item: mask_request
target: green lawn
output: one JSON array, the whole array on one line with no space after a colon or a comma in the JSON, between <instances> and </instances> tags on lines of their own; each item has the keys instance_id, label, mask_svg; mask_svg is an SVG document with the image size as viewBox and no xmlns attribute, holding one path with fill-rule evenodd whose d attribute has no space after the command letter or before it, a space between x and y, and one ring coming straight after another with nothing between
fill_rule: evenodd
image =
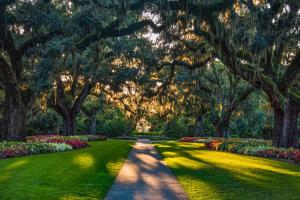
<instances>
[{"instance_id":1,"label":"green lawn","mask_svg":"<svg viewBox=\"0 0 300 200\"><path fill-rule=\"evenodd\" d=\"M91 142L91 147L83 149L68 152L47 154L10 159L4 160L0 160L0 199L3 200L64 200L103 199L114 180L125 159L126 159L132 143L124 141L109 140L102 142Z\"/></svg>"},{"instance_id":2,"label":"green lawn","mask_svg":"<svg viewBox=\"0 0 300 200\"><path fill-rule=\"evenodd\" d=\"M194 143L166 142L156 144L157 149L160 151L167 165L170 166L179 181L192 200L198 199L201 200L255 200L300 200L300 166L288 163L267 159L251 157L228 153L205 150L203 144Z\"/></svg>"}]
</instances>

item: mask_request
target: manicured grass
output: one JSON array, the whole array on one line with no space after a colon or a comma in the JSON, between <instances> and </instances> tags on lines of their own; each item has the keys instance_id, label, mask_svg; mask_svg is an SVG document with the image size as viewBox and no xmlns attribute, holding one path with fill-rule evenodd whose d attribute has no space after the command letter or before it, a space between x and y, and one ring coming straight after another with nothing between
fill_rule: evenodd
<instances>
[{"instance_id":1,"label":"manicured grass","mask_svg":"<svg viewBox=\"0 0 300 200\"><path fill-rule=\"evenodd\" d=\"M192 200L251 200L255 199L262 200L300 200L300 166L290 163L260 158L239 155L235 154L205 150L203 144L194 143L166 142L156 144L156 148L160 151L167 165L171 168L181 184Z\"/></svg>"},{"instance_id":2,"label":"manicured grass","mask_svg":"<svg viewBox=\"0 0 300 200\"><path fill-rule=\"evenodd\" d=\"M4 160L0 160L0 200L6 200L64 200L103 199L114 180L125 159L126 159L132 143L124 141L109 140L98 142L90 142L91 147L79 150L69 152L45 154Z\"/></svg>"}]
</instances>

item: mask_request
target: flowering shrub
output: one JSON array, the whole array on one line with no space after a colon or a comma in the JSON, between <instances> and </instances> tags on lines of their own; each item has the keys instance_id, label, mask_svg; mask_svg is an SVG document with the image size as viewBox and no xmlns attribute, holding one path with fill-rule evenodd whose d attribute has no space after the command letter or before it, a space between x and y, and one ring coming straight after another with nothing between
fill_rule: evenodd
<instances>
[{"instance_id":1,"label":"flowering shrub","mask_svg":"<svg viewBox=\"0 0 300 200\"><path fill-rule=\"evenodd\" d=\"M78 140L67 140L65 143L71 146L72 146L73 149L83 148L88 146L88 143L84 141Z\"/></svg>"},{"instance_id":2,"label":"flowering shrub","mask_svg":"<svg viewBox=\"0 0 300 200\"><path fill-rule=\"evenodd\" d=\"M205 142L205 146L209 149L212 150L216 150L229 152L241 154L245 155L263 157L268 158L272 158L289 160L293 160L296 162L300 162L300 150L296 150L291 148L289 149L272 147L271 144L266 141L262 140L250 139L242 139L240 140L229 140L225 141L217 140L213 140Z\"/></svg>"},{"instance_id":3,"label":"flowering shrub","mask_svg":"<svg viewBox=\"0 0 300 200\"><path fill-rule=\"evenodd\" d=\"M5 148L1 151L0 152L0 158L7 158L21 156L28 155L28 151L23 147L21 146L19 147L9 147Z\"/></svg>"},{"instance_id":4,"label":"flowering shrub","mask_svg":"<svg viewBox=\"0 0 300 200\"><path fill-rule=\"evenodd\" d=\"M222 144L222 142L217 140L212 140L212 141L205 143L205 146L209 149L214 150L218 150L220 145Z\"/></svg>"},{"instance_id":5,"label":"flowering shrub","mask_svg":"<svg viewBox=\"0 0 300 200\"><path fill-rule=\"evenodd\" d=\"M102 135L87 135L84 137L87 137L88 141L102 141L107 140L107 137Z\"/></svg>"},{"instance_id":6,"label":"flowering shrub","mask_svg":"<svg viewBox=\"0 0 300 200\"><path fill-rule=\"evenodd\" d=\"M270 144L263 140L249 139L242 139L244 140L226 141L225 141L220 145L218 150L224 151L237 153L243 151L242 149L246 147L270 147ZM246 150L248 149L243 149Z\"/></svg>"},{"instance_id":7,"label":"flowering shrub","mask_svg":"<svg viewBox=\"0 0 300 200\"><path fill-rule=\"evenodd\" d=\"M263 150L257 152L257 155L261 157L273 158L282 159L293 160L297 162L299 162L297 158L297 156L300 152L300 150L291 149L277 148L272 148Z\"/></svg>"},{"instance_id":8,"label":"flowering shrub","mask_svg":"<svg viewBox=\"0 0 300 200\"><path fill-rule=\"evenodd\" d=\"M24 146L29 153L30 154L36 154L45 153L56 152L67 151L72 150L72 146L67 144L61 143L63 144L51 143L24 143Z\"/></svg>"},{"instance_id":9,"label":"flowering shrub","mask_svg":"<svg viewBox=\"0 0 300 200\"><path fill-rule=\"evenodd\" d=\"M64 136L58 135L37 135L35 136L27 136L26 139L27 142L47 142L52 139L62 138Z\"/></svg>"},{"instance_id":10,"label":"flowering shrub","mask_svg":"<svg viewBox=\"0 0 300 200\"><path fill-rule=\"evenodd\" d=\"M267 149L269 147L264 146L254 147L248 146L250 147L244 146L246 147L243 147L237 150L239 151L235 152L240 154L252 156L257 156L257 153L260 151Z\"/></svg>"},{"instance_id":11,"label":"flowering shrub","mask_svg":"<svg viewBox=\"0 0 300 200\"><path fill-rule=\"evenodd\" d=\"M76 139L66 139L68 140L62 139L52 139L47 142L52 143L63 143L69 145L74 149L83 148L88 146L88 143L84 141Z\"/></svg>"},{"instance_id":12,"label":"flowering shrub","mask_svg":"<svg viewBox=\"0 0 300 200\"><path fill-rule=\"evenodd\" d=\"M63 137L66 139L71 139L71 140L73 139L85 141L102 141L107 139L106 136L98 135L75 135L77 136L73 136Z\"/></svg>"},{"instance_id":13,"label":"flowering shrub","mask_svg":"<svg viewBox=\"0 0 300 200\"><path fill-rule=\"evenodd\" d=\"M51 140L57 139L62 140L74 140L89 141L99 141L108 139L104 136L100 135L81 135L71 136L53 135L38 135L36 136L27 136L26 139L27 142L47 142Z\"/></svg>"},{"instance_id":14,"label":"flowering shrub","mask_svg":"<svg viewBox=\"0 0 300 200\"><path fill-rule=\"evenodd\" d=\"M294 161L299 162L300 164L300 150L296 150L295 152L294 150L293 156L292 156Z\"/></svg>"},{"instance_id":15,"label":"flowering shrub","mask_svg":"<svg viewBox=\"0 0 300 200\"><path fill-rule=\"evenodd\" d=\"M184 137L178 140L181 142L195 142L199 139L196 137Z\"/></svg>"},{"instance_id":16,"label":"flowering shrub","mask_svg":"<svg viewBox=\"0 0 300 200\"><path fill-rule=\"evenodd\" d=\"M202 143L206 143L205 144L210 142L214 140L221 141L220 139L212 138L198 138L196 142Z\"/></svg>"},{"instance_id":17,"label":"flowering shrub","mask_svg":"<svg viewBox=\"0 0 300 200\"><path fill-rule=\"evenodd\" d=\"M29 155L56 152L69 151L73 149L77 149L87 147L88 145L87 141L107 140L105 136L95 135L84 135L72 136L50 135L38 135L36 136L30 136L26 137L26 142L7 142L5 141L0 143L0 158L6 158L22 156Z\"/></svg>"},{"instance_id":18,"label":"flowering shrub","mask_svg":"<svg viewBox=\"0 0 300 200\"><path fill-rule=\"evenodd\" d=\"M72 150L72 146L71 146L67 144L48 143L34 142L4 142L0 143L0 158L18 157L21 156L37 154L44 153L67 151Z\"/></svg>"}]
</instances>

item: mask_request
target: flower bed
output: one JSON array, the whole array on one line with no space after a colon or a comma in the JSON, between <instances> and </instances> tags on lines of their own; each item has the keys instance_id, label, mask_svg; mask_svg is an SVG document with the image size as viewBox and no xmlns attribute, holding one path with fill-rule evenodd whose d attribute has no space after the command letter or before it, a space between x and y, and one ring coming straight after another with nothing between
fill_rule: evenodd
<instances>
[{"instance_id":1,"label":"flower bed","mask_svg":"<svg viewBox=\"0 0 300 200\"><path fill-rule=\"evenodd\" d=\"M59 143L70 145L73 149L77 149L87 147L88 145L89 144L85 141L76 139L59 139L53 138L55 139L51 139L46 142L51 143L56 143L61 144Z\"/></svg>"},{"instance_id":2,"label":"flower bed","mask_svg":"<svg viewBox=\"0 0 300 200\"><path fill-rule=\"evenodd\" d=\"M18 157L21 156L37 154L55 152L68 151L73 149L72 146L71 146L67 144L47 143L27 142L2 142L0 146L0 158Z\"/></svg>"},{"instance_id":3,"label":"flower bed","mask_svg":"<svg viewBox=\"0 0 300 200\"><path fill-rule=\"evenodd\" d=\"M213 140L204 144L206 145L205 146L209 149L214 150L218 150L218 149L220 145L221 143L222 145L222 142L217 140Z\"/></svg>"},{"instance_id":4,"label":"flower bed","mask_svg":"<svg viewBox=\"0 0 300 200\"><path fill-rule=\"evenodd\" d=\"M181 142L195 142L199 139L196 137L184 137L178 140Z\"/></svg>"},{"instance_id":5,"label":"flower bed","mask_svg":"<svg viewBox=\"0 0 300 200\"><path fill-rule=\"evenodd\" d=\"M300 162L300 150L289 148L291 149L282 148L278 148L271 146L269 142L263 140L247 139L242 139L238 140L232 141L228 141L212 140L205 143L205 145L208 149L235 153L252 156L257 156L259 157L272 158L290 160L292 160L296 162Z\"/></svg>"},{"instance_id":6,"label":"flower bed","mask_svg":"<svg viewBox=\"0 0 300 200\"><path fill-rule=\"evenodd\" d=\"M89 141L102 141L108 139L104 136L100 135L81 135L71 136L53 135L39 135L35 136L27 136L26 139L27 142L31 141L32 142L47 142L55 139L64 140L74 140Z\"/></svg>"},{"instance_id":7,"label":"flower bed","mask_svg":"<svg viewBox=\"0 0 300 200\"><path fill-rule=\"evenodd\" d=\"M83 148L88 146L88 141L93 141L106 140L106 136L90 135L69 136L53 135L40 135L36 136L30 136L26 137L26 142L7 142L5 141L0 143L0 158L7 158L23 156L30 155L45 153L57 152L68 151L75 149Z\"/></svg>"}]
</instances>

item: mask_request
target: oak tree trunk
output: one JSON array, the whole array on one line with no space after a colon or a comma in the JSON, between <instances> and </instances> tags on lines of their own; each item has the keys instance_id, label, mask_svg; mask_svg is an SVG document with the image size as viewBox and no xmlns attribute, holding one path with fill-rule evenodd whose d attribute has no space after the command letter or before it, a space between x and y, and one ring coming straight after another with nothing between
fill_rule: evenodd
<instances>
[{"instance_id":1,"label":"oak tree trunk","mask_svg":"<svg viewBox=\"0 0 300 200\"><path fill-rule=\"evenodd\" d=\"M202 136L200 135L204 134L203 122L204 120L202 116L200 114L198 117L197 115L196 122L194 128L194 135L197 136Z\"/></svg>"},{"instance_id":2,"label":"oak tree trunk","mask_svg":"<svg viewBox=\"0 0 300 200\"><path fill-rule=\"evenodd\" d=\"M223 137L228 138L229 136L229 124L227 123L219 123L216 127L217 137Z\"/></svg>"},{"instance_id":3,"label":"oak tree trunk","mask_svg":"<svg viewBox=\"0 0 300 200\"><path fill-rule=\"evenodd\" d=\"M70 135L74 135L75 133L75 125L74 120L75 122L75 116L72 114L68 114L70 115L63 116L63 134L67 136Z\"/></svg>"},{"instance_id":4,"label":"oak tree trunk","mask_svg":"<svg viewBox=\"0 0 300 200\"><path fill-rule=\"evenodd\" d=\"M95 133L96 135L96 117L94 114L93 117L92 115L90 119L89 130L90 134L94 135Z\"/></svg>"},{"instance_id":5,"label":"oak tree trunk","mask_svg":"<svg viewBox=\"0 0 300 200\"><path fill-rule=\"evenodd\" d=\"M283 109L278 108L274 108L274 117L273 138L273 144L279 147L286 147L284 148L293 147L299 147L298 138L297 122L299 111L298 106L292 103L293 102L286 101Z\"/></svg>"},{"instance_id":6,"label":"oak tree trunk","mask_svg":"<svg viewBox=\"0 0 300 200\"><path fill-rule=\"evenodd\" d=\"M6 107L4 108L3 119L3 139L8 140L22 140L24 139L26 135L25 131L26 117L26 111L25 104L23 103L21 97L20 99L16 99L16 98L6 93L5 102Z\"/></svg>"}]
</instances>

